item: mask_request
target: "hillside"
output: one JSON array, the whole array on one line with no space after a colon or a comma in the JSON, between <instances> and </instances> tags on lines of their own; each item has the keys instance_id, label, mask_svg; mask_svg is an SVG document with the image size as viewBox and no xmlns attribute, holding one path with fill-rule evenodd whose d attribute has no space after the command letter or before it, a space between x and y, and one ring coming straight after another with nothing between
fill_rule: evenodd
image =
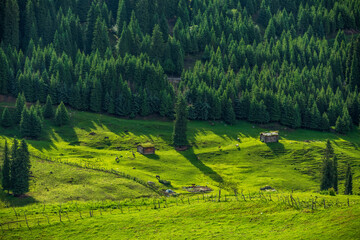
<instances>
[{"instance_id":1,"label":"hillside","mask_svg":"<svg viewBox=\"0 0 360 240\"><path fill-rule=\"evenodd\" d=\"M43 135L37 140L28 140L32 156L59 162L76 164L78 166L109 170L113 169L139 178L146 182L151 181L158 182L154 176L158 175L163 179L171 181L173 189L182 192L182 187L193 184L208 185L215 189L220 187L231 191L232 187L257 190L264 185L270 185L280 190L317 190L319 185L321 164L326 139L330 139L339 158L340 182L344 178L346 162L350 162L354 167L355 179L359 178L357 174L359 157L358 143L359 131L355 131L347 136L304 130L293 130L277 125L267 125L268 128L277 128L280 132L281 139L279 143L265 144L259 141L259 135L265 128L242 122L232 126L219 122L211 123L194 121L189 124L188 131L189 140L192 148L183 152L176 152L171 144L172 123L166 121L144 120L131 120L119 119L103 115L73 111L71 125L58 128L50 121L46 122ZM156 155L144 156L136 152L137 144L151 142L156 145ZM3 130L3 135L9 137L20 134L13 128ZM120 159L120 163L116 163L116 156ZM358 189L357 181L353 189Z\"/></svg>"},{"instance_id":2,"label":"hillside","mask_svg":"<svg viewBox=\"0 0 360 240\"><path fill-rule=\"evenodd\" d=\"M240 121L231 126L221 122L210 122L191 121L188 126L188 134L192 148L182 152L175 151L171 144L172 122L152 119L127 120L104 115L75 111L71 110L71 124L57 128L52 121L46 120L44 132L38 140L27 140L31 154L32 172L30 191L27 198L18 199L1 194L0 217L6 238L21 237L27 235L26 239L41 236L45 238L97 238L103 234L115 239L119 233L124 238L147 238L151 235L158 238L166 238L169 228L173 229L171 237L187 236L192 239L207 236L217 236L228 239L234 236L269 238L285 238L290 235L303 234L305 239L311 236L330 236L337 230L344 229L344 239L352 239L356 232L359 214L360 200L358 196L351 197L351 208L347 208L347 198L343 196L333 197L319 194L320 171L326 139L330 139L339 160L339 191L343 192L346 162L351 162L354 174L354 193L359 195L359 130L354 131L346 136L338 134L305 130L294 130L278 125L254 125ZM312 211L310 205L300 209L278 202L279 197L289 196L292 191L295 198L308 203L310 199L318 199L318 206L322 206L323 197L331 205L339 202L340 206ZM188 194L182 187L193 184L206 185L215 190L205 195L209 199L218 195L218 189L222 191L221 203L199 201L199 197ZM159 189L171 189L182 194L178 199L170 198L166 204L159 194L148 187L146 181L154 181ZM279 131L281 138L279 143L263 144L259 139L259 132L275 128ZM156 155L145 156L135 153L137 144L151 141L156 147ZM277 190L272 195L273 203L261 199L258 188L270 185ZM20 134L16 126L9 129L1 128L0 146L3 146L4 140ZM9 206L16 206L21 220L20 226L16 222L14 212ZM171 182L171 186L165 186L157 182L156 175ZM58 206L62 207L64 225L58 223ZM45 215L33 215L42 212L43 206L51 220L49 227ZM126 177L106 172L110 170L126 173ZM24 222L25 212L31 228L30 234ZM80 208L85 220L79 217L74 205ZM160 199L161 203L158 210L149 210L155 206ZM120 215L119 204L124 207L124 215ZM279 223L290 221L285 229ZM310 226L305 233L299 231L303 227ZM192 205L186 207L187 195ZM87 217L92 208L94 218ZM245 194L246 202L242 200L241 191ZM341 223L334 222L341 215ZM237 188L238 200L233 195ZM262 211L267 218L259 217ZM116 162L115 157L120 157L120 163ZM270 195L265 193L265 198L270 199ZM18 230L4 230L9 227ZM9 106L13 103L2 103ZM252 200L248 196L251 192Z\"/></svg>"},{"instance_id":3,"label":"hillside","mask_svg":"<svg viewBox=\"0 0 360 240\"><path fill-rule=\"evenodd\" d=\"M360 232L360 1L348 0L73 0L0 0L0 239L301 239L358 239ZM266 131L273 142L262 141Z\"/></svg>"}]
</instances>

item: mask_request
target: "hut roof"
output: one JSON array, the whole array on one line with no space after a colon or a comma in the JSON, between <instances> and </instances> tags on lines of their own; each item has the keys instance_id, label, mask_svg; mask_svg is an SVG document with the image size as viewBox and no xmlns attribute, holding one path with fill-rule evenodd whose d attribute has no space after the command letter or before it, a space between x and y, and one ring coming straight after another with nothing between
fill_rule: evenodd
<instances>
[{"instance_id":1,"label":"hut roof","mask_svg":"<svg viewBox=\"0 0 360 240\"><path fill-rule=\"evenodd\" d=\"M144 148L151 148L155 147L153 143L143 143L145 144L140 144L140 146L142 146Z\"/></svg>"},{"instance_id":2,"label":"hut roof","mask_svg":"<svg viewBox=\"0 0 360 240\"><path fill-rule=\"evenodd\" d=\"M277 136L280 134L276 131L272 132L262 132L261 135L268 136Z\"/></svg>"}]
</instances>

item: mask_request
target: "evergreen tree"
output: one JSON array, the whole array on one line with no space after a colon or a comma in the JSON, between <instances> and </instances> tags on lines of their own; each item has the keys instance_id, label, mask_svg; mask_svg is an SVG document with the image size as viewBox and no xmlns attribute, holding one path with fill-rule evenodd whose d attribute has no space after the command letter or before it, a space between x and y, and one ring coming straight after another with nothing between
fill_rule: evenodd
<instances>
[{"instance_id":1,"label":"evergreen tree","mask_svg":"<svg viewBox=\"0 0 360 240\"><path fill-rule=\"evenodd\" d=\"M41 110L38 110L36 107L32 106L29 110L25 107L24 106L20 123L20 131L23 137L37 138L41 135L42 127L42 121Z\"/></svg>"},{"instance_id":2,"label":"evergreen tree","mask_svg":"<svg viewBox=\"0 0 360 240\"><path fill-rule=\"evenodd\" d=\"M330 126L329 120L326 113L324 112L322 116L320 127L322 130L327 131L329 130Z\"/></svg>"},{"instance_id":3,"label":"evergreen tree","mask_svg":"<svg viewBox=\"0 0 360 240\"><path fill-rule=\"evenodd\" d=\"M345 185L345 189L344 194L347 195L352 195L353 193L352 175L351 168L350 164L348 164L347 171L346 170Z\"/></svg>"},{"instance_id":4,"label":"evergreen tree","mask_svg":"<svg viewBox=\"0 0 360 240\"><path fill-rule=\"evenodd\" d=\"M233 108L231 99L230 98L226 101L225 110L224 121L228 124L232 125L233 124L235 123L235 114Z\"/></svg>"},{"instance_id":5,"label":"evergreen tree","mask_svg":"<svg viewBox=\"0 0 360 240\"><path fill-rule=\"evenodd\" d=\"M56 125L61 126L67 124L70 118L67 110L63 102L61 102L57 108L56 110L55 117L55 121Z\"/></svg>"},{"instance_id":6,"label":"evergreen tree","mask_svg":"<svg viewBox=\"0 0 360 240\"><path fill-rule=\"evenodd\" d=\"M333 187L336 193L338 193L338 161L336 155L333 158Z\"/></svg>"},{"instance_id":7,"label":"evergreen tree","mask_svg":"<svg viewBox=\"0 0 360 240\"><path fill-rule=\"evenodd\" d=\"M23 109L21 116L20 127L20 131L22 136L25 137L31 137L32 133L32 128L30 112L25 106Z\"/></svg>"},{"instance_id":8,"label":"evergreen tree","mask_svg":"<svg viewBox=\"0 0 360 240\"><path fill-rule=\"evenodd\" d=\"M24 93L20 94L19 92L15 105L15 111L13 119L15 123L19 123L21 119L21 117L23 110L26 106L25 104L26 102L25 98Z\"/></svg>"},{"instance_id":9,"label":"evergreen tree","mask_svg":"<svg viewBox=\"0 0 360 240\"><path fill-rule=\"evenodd\" d=\"M16 180L15 178L15 174L13 174L16 170L17 165L13 163L18 159L18 142L14 137L13 143L11 148L10 171L10 190L12 190L13 184Z\"/></svg>"},{"instance_id":10,"label":"evergreen tree","mask_svg":"<svg viewBox=\"0 0 360 240\"><path fill-rule=\"evenodd\" d=\"M332 158L334 155L334 150L329 139L328 139L326 143L325 155L329 158Z\"/></svg>"},{"instance_id":11,"label":"evergreen tree","mask_svg":"<svg viewBox=\"0 0 360 240\"><path fill-rule=\"evenodd\" d=\"M340 133L345 134L349 132L352 126L352 121L346 106L345 105L343 109L343 113L342 117L339 116L336 122L335 129L336 131Z\"/></svg>"},{"instance_id":12,"label":"evergreen tree","mask_svg":"<svg viewBox=\"0 0 360 240\"><path fill-rule=\"evenodd\" d=\"M19 13L19 7L17 1L18 0L5 0L4 19L3 40L4 44L7 45L9 44L17 48L19 47L20 36L19 33L19 22L20 18Z\"/></svg>"},{"instance_id":13,"label":"evergreen tree","mask_svg":"<svg viewBox=\"0 0 360 240\"><path fill-rule=\"evenodd\" d=\"M174 146L184 146L188 144L187 137L186 133L187 129L186 102L184 97L179 95L175 110L176 116L175 122L174 123L173 138L173 142Z\"/></svg>"},{"instance_id":14,"label":"evergreen tree","mask_svg":"<svg viewBox=\"0 0 360 240\"><path fill-rule=\"evenodd\" d=\"M159 25L156 24L153 30L153 32L151 42L151 49L150 49L152 57L156 60L154 61L159 61L163 58L163 54L165 45L163 41L163 36Z\"/></svg>"},{"instance_id":15,"label":"evergreen tree","mask_svg":"<svg viewBox=\"0 0 360 240\"><path fill-rule=\"evenodd\" d=\"M97 80L94 80L93 86L91 90L90 103L90 110L94 112L99 112L101 111L102 95L102 90L100 81L96 79Z\"/></svg>"},{"instance_id":16,"label":"evergreen tree","mask_svg":"<svg viewBox=\"0 0 360 240\"><path fill-rule=\"evenodd\" d=\"M264 37L265 37L269 42L271 38L274 38L275 40L275 26L273 22L273 19L270 19L269 23L266 29Z\"/></svg>"},{"instance_id":17,"label":"evergreen tree","mask_svg":"<svg viewBox=\"0 0 360 240\"><path fill-rule=\"evenodd\" d=\"M106 24L104 20L102 21L100 17L98 17L95 24L94 29L92 44L92 51L96 52L98 50L101 56L104 57L105 53L108 48L110 48L110 44Z\"/></svg>"},{"instance_id":18,"label":"evergreen tree","mask_svg":"<svg viewBox=\"0 0 360 240\"><path fill-rule=\"evenodd\" d=\"M1 125L6 128L12 126L12 122L11 113L10 115L9 111L7 107L5 108L4 109L2 113L1 124Z\"/></svg>"},{"instance_id":19,"label":"evergreen tree","mask_svg":"<svg viewBox=\"0 0 360 240\"><path fill-rule=\"evenodd\" d=\"M322 172L320 189L323 190L327 190L332 187L333 187L333 174L332 163L330 160L329 156L325 155L323 162Z\"/></svg>"},{"instance_id":20,"label":"evergreen tree","mask_svg":"<svg viewBox=\"0 0 360 240\"><path fill-rule=\"evenodd\" d=\"M51 99L50 95L48 95L46 101L46 103L44 107L43 113L43 117L49 119L54 117L54 112L52 99Z\"/></svg>"},{"instance_id":21,"label":"evergreen tree","mask_svg":"<svg viewBox=\"0 0 360 240\"><path fill-rule=\"evenodd\" d=\"M127 11L126 7L125 0L119 0L118 7L116 23L118 30L118 35L120 35L122 30L124 26L123 23L128 21Z\"/></svg>"},{"instance_id":22,"label":"evergreen tree","mask_svg":"<svg viewBox=\"0 0 360 240\"><path fill-rule=\"evenodd\" d=\"M13 193L15 196L19 196L24 194L29 191L29 187L30 169L31 165L30 164L30 158L28 148L26 143L25 140L22 140L20 145L18 149L16 144L13 145L13 151L17 152L16 153L15 156L12 160L11 175L11 189Z\"/></svg>"},{"instance_id":23,"label":"evergreen tree","mask_svg":"<svg viewBox=\"0 0 360 240\"><path fill-rule=\"evenodd\" d=\"M5 190L9 191L11 188L10 168L11 164L10 159L8 145L6 140L5 139L4 156L3 154L4 158L2 169L2 188Z\"/></svg>"},{"instance_id":24,"label":"evergreen tree","mask_svg":"<svg viewBox=\"0 0 360 240\"><path fill-rule=\"evenodd\" d=\"M24 31L24 35L22 45L24 50L25 49L26 49L31 39L35 41L37 41L37 29L35 12L34 5L32 0L28 0L26 5L25 18L24 23L25 21Z\"/></svg>"},{"instance_id":25,"label":"evergreen tree","mask_svg":"<svg viewBox=\"0 0 360 240\"><path fill-rule=\"evenodd\" d=\"M0 94L8 94L10 85L9 87L10 70L8 62L7 57L2 49L0 48L0 87Z\"/></svg>"}]
</instances>

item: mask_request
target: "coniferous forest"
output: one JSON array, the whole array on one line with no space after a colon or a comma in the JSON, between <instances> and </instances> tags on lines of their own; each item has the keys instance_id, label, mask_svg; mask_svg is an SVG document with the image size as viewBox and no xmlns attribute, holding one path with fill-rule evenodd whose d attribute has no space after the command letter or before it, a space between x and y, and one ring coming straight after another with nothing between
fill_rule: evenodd
<instances>
[{"instance_id":1,"label":"coniferous forest","mask_svg":"<svg viewBox=\"0 0 360 240\"><path fill-rule=\"evenodd\" d=\"M155 114L172 119L176 118L174 112L177 96L183 95L187 104L187 117L193 120L222 120L231 125L237 118L256 123L278 122L292 128L303 128L328 131L333 126L339 133L346 133L354 126L359 126L360 102L360 36L360 1L348 0L271 0L83 0L2 0L0 4L0 94L24 97L27 102L53 103L64 108L62 103L77 110L107 113L131 118ZM28 111L28 117L37 118L36 106ZM169 81L168 77L182 77L178 84ZM9 113L3 113L5 119L9 118Z\"/></svg>"}]
</instances>

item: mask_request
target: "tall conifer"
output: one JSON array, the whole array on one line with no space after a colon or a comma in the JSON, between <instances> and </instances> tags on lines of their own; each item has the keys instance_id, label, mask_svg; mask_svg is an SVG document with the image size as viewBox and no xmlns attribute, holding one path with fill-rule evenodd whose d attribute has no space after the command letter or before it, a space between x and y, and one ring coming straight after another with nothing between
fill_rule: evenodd
<instances>
[{"instance_id":1,"label":"tall conifer","mask_svg":"<svg viewBox=\"0 0 360 240\"><path fill-rule=\"evenodd\" d=\"M178 147L179 146L184 146L188 144L186 130L187 132L187 125L186 102L184 97L179 95L175 110L176 116L175 122L174 123L173 138L173 142L174 146Z\"/></svg>"},{"instance_id":2,"label":"tall conifer","mask_svg":"<svg viewBox=\"0 0 360 240\"><path fill-rule=\"evenodd\" d=\"M10 168L11 165L9 151L8 145L6 140L5 139L4 156L3 154L4 158L2 169L2 185L3 189L9 191L11 188Z\"/></svg>"}]
</instances>

